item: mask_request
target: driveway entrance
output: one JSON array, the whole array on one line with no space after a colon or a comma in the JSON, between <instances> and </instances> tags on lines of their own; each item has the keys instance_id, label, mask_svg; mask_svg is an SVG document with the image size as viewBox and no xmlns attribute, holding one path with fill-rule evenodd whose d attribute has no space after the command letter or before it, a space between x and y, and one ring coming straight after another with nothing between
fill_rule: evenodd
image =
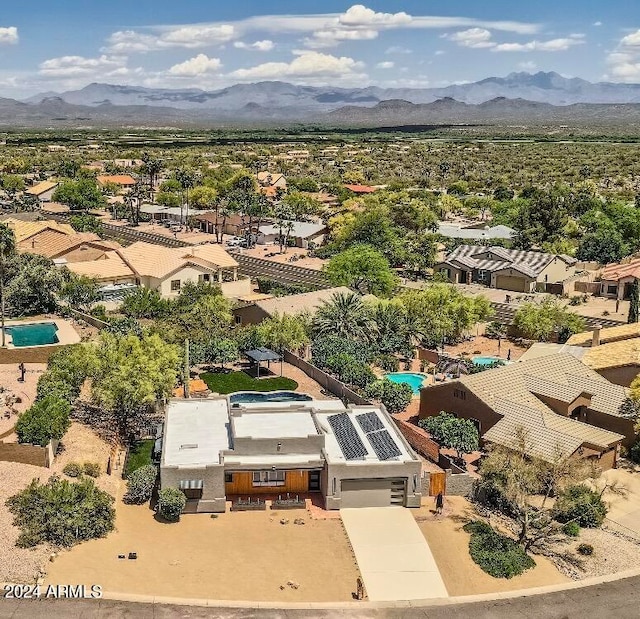
<instances>
[{"instance_id":1,"label":"driveway entrance","mask_svg":"<svg viewBox=\"0 0 640 619\"><path fill-rule=\"evenodd\" d=\"M340 513L357 561L369 599L373 601L390 601L449 597L429 547L410 510L402 507L375 507L373 508L341 509Z\"/></svg>"}]
</instances>

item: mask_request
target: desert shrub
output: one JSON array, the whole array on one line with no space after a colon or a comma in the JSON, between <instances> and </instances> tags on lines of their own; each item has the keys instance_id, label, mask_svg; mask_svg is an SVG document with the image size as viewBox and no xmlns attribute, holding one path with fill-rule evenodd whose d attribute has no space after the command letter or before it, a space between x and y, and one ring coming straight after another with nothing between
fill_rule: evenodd
<instances>
[{"instance_id":1,"label":"desert shrub","mask_svg":"<svg viewBox=\"0 0 640 619\"><path fill-rule=\"evenodd\" d=\"M469 545L470 554L474 562L485 572L496 578L512 578L535 566L534 560L513 540L497 532L486 523L475 521L467 524L463 527L465 531L471 534Z\"/></svg>"},{"instance_id":2,"label":"desert shrub","mask_svg":"<svg viewBox=\"0 0 640 619\"><path fill-rule=\"evenodd\" d=\"M95 478L99 477L101 473L101 468L99 463L95 462L85 462L83 465L83 470L84 474L89 476Z\"/></svg>"},{"instance_id":3,"label":"desert shrub","mask_svg":"<svg viewBox=\"0 0 640 619\"><path fill-rule=\"evenodd\" d=\"M19 443L30 443L36 445L45 446L53 439L60 440L70 426L70 404L58 395L50 395L36 402L26 411L20 415L16 427L16 431Z\"/></svg>"},{"instance_id":4,"label":"desert shrub","mask_svg":"<svg viewBox=\"0 0 640 619\"><path fill-rule=\"evenodd\" d=\"M565 523L571 521L576 522L579 526L587 528L596 528L601 526L608 511L599 493L594 491L583 485L575 485L569 487L559 495L554 506L553 516L557 521Z\"/></svg>"},{"instance_id":5,"label":"desert shrub","mask_svg":"<svg viewBox=\"0 0 640 619\"><path fill-rule=\"evenodd\" d=\"M22 547L31 547L44 543L68 547L83 541L104 536L114 529L115 511L112 506L114 499L107 493L97 488L93 480L87 478L72 482L53 476L44 485L35 479L23 490L7 500L7 506L14 517L13 524L22 530L15 545Z\"/></svg>"},{"instance_id":6,"label":"desert shrub","mask_svg":"<svg viewBox=\"0 0 640 619\"><path fill-rule=\"evenodd\" d=\"M74 478L81 476L83 472L83 469L79 463L75 462L70 462L63 467L63 473L68 476Z\"/></svg>"},{"instance_id":7,"label":"desert shrub","mask_svg":"<svg viewBox=\"0 0 640 619\"><path fill-rule=\"evenodd\" d=\"M562 529L565 534L571 537L578 537L580 533L580 527L578 523L573 521L565 524Z\"/></svg>"},{"instance_id":8,"label":"desert shrub","mask_svg":"<svg viewBox=\"0 0 640 619\"><path fill-rule=\"evenodd\" d=\"M640 464L640 441L635 442L629 451L629 458L635 463Z\"/></svg>"},{"instance_id":9,"label":"desert shrub","mask_svg":"<svg viewBox=\"0 0 640 619\"><path fill-rule=\"evenodd\" d=\"M127 491L122 500L128 504L142 504L150 500L156 483L157 471L156 467L152 465L147 465L133 471L129 476L127 482Z\"/></svg>"},{"instance_id":10,"label":"desert shrub","mask_svg":"<svg viewBox=\"0 0 640 619\"><path fill-rule=\"evenodd\" d=\"M186 498L183 492L175 488L169 488L159 491L158 500L156 508L157 512L166 520L172 522L177 522L180 518L182 512L186 504Z\"/></svg>"},{"instance_id":11,"label":"desert shrub","mask_svg":"<svg viewBox=\"0 0 640 619\"><path fill-rule=\"evenodd\" d=\"M404 383L394 383L386 378L382 380L377 380L367 386L365 390L366 397L382 402L390 413L398 413L404 411L410 403L413 397L413 392L410 386Z\"/></svg>"},{"instance_id":12,"label":"desert shrub","mask_svg":"<svg viewBox=\"0 0 640 619\"><path fill-rule=\"evenodd\" d=\"M588 556L592 555L594 551L594 547L590 544L585 543L581 543L577 548L577 552L582 555L584 556Z\"/></svg>"}]
</instances>

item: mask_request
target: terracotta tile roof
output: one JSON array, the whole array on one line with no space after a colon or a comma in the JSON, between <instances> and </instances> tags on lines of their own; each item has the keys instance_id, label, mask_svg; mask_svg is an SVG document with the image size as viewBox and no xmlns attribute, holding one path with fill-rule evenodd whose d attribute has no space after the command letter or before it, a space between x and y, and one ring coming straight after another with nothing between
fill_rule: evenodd
<instances>
[{"instance_id":1,"label":"terracotta tile roof","mask_svg":"<svg viewBox=\"0 0 640 619\"><path fill-rule=\"evenodd\" d=\"M13 218L6 218L3 222L13 230L17 244L27 239L46 230L51 230L64 235L75 235L76 231L68 224L62 224L52 220L38 221L25 221Z\"/></svg>"},{"instance_id":2,"label":"terracotta tile roof","mask_svg":"<svg viewBox=\"0 0 640 619\"><path fill-rule=\"evenodd\" d=\"M161 279L167 275L190 263L214 270L221 268L233 268L239 265L220 245L210 244L180 248L168 248L143 242L137 242L119 251L122 258L140 275Z\"/></svg>"},{"instance_id":3,"label":"terracotta tile roof","mask_svg":"<svg viewBox=\"0 0 640 619\"><path fill-rule=\"evenodd\" d=\"M123 186L132 186L136 184L136 180L132 176L128 175L98 175L96 179L99 185L103 185L107 183L111 183Z\"/></svg>"},{"instance_id":4,"label":"terracotta tile roof","mask_svg":"<svg viewBox=\"0 0 640 619\"><path fill-rule=\"evenodd\" d=\"M360 194L366 194L373 193L378 190L374 187L364 185L350 184L345 184L345 188L355 193Z\"/></svg>"},{"instance_id":5,"label":"terracotta tile roof","mask_svg":"<svg viewBox=\"0 0 640 619\"><path fill-rule=\"evenodd\" d=\"M265 300L259 300L254 303L271 317L275 314L298 314L304 312L314 313L323 303L331 301L334 294L344 293L345 294L353 292L349 288L345 287L332 288L305 293L270 298Z\"/></svg>"},{"instance_id":6,"label":"terracotta tile roof","mask_svg":"<svg viewBox=\"0 0 640 619\"><path fill-rule=\"evenodd\" d=\"M19 251L27 253L33 253L53 259L82 245L90 243L94 243L101 244L102 242L99 236L93 233L78 233L71 235L60 234L59 232L50 230L44 230L44 231L31 237L18 244Z\"/></svg>"},{"instance_id":7,"label":"terracotta tile roof","mask_svg":"<svg viewBox=\"0 0 640 619\"><path fill-rule=\"evenodd\" d=\"M502 367L463 377L453 382L460 384L502 416L501 420L484 434L484 439L511 447L517 427L524 427L531 450L539 457L552 461L560 450L567 455L572 453L584 442L606 447L622 439L621 435L565 417L555 412L537 396L553 398L566 403L572 402L583 393L591 396L590 409L612 416L619 416L621 408L627 397L627 389L611 383L569 354L561 353L510 364ZM445 388L438 386L429 389Z\"/></svg>"},{"instance_id":8,"label":"terracotta tile roof","mask_svg":"<svg viewBox=\"0 0 640 619\"><path fill-rule=\"evenodd\" d=\"M637 258L627 263L615 263L607 265L601 273L601 280L616 281L628 277L640 278L640 258Z\"/></svg>"},{"instance_id":9,"label":"terracotta tile roof","mask_svg":"<svg viewBox=\"0 0 640 619\"><path fill-rule=\"evenodd\" d=\"M72 263L68 264L67 268L76 274L91 277L99 281L104 281L129 279L134 280L135 274L132 270L120 256L117 251L110 251L105 254L103 258L96 260Z\"/></svg>"},{"instance_id":10,"label":"terracotta tile roof","mask_svg":"<svg viewBox=\"0 0 640 619\"><path fill-rule=\"evenodd\" d=\"M47 192L57 187L59 183L52 181L43 181L25 190L25 193L34 196L38 196Z\"/></svg>"},{"instance_id":11,"label":"terracotta tile roof","mask_svg":"<svg viewBox=\"0 0 640 619\"><path fill-rule=\"evenodd\" d=\"M630 323L617 326L601 329L600 334L600 345L640 337L640 323ZM590 347L593 339L593 331L585 331L573 335L567 340L567 344L574 346Z\"/></svg>"}]
</instances>

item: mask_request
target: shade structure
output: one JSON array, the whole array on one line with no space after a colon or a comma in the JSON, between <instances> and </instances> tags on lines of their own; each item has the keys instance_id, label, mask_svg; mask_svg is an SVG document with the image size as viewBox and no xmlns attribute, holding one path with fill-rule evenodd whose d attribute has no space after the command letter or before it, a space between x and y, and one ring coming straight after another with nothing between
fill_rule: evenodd
<instances>
[{"instance_id":1,"label":"shade structure","mask_svg":"<svg viewBox=\"0 0 640 619\"><path fill-rule=\"evenodd\" d=\"M256 363L257 367L257 377L260 377L260 362L281 361L281 356L273 350L264 347L260 347L255 349L246 351L244 353L249 359Z\"/></svg>"}]
</instances>

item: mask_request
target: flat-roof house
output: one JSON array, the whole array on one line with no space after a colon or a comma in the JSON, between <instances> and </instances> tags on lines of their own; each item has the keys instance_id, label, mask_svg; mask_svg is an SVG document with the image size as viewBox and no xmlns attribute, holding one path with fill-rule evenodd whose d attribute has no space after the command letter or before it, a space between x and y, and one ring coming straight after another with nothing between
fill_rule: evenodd
<instances>
[{"instance_id":1,"label":"flat-roof house","mask_svg":"<svg viewBox=\"0 0 640 619\"><path fill-rule=\"evenodd\" d=\"M600 293L602 296L619 299L629 299L632 285L640 279L640 258L635 258L618 263L607 264L600 275Z\"/></svg>"},{"instance_id":2,"label":"flat-roof house","mask_svg":"<svg viewBox=\"0 0 640 619\"><path fill-rule=\"evenodd\" d=\"M236 307L233 311L237 325L257 324L277 314L282 315L286 314L293 315L305 313L313 315L321 305L332 300L333 296L340 293L347 294L353 294L349 287L335 287L310 292L256 300L252 302Z\"/></svg>"},{"instance_id":3,"label":"flat-roof house","mask_svg":"<svg viewBox=\"0 0 640 619\"><path fill-rule=\"evenodd\" d=\"M563 455L593 459L604 469L615 468L618 447L623 441L627 446L635 440L632 420L624 414L628 393L625 388L610 382L569 354L554 354L511 364L422 389L420 403L420 418L437 415L443 410L471 420L476 424L483 441L512 447L520 429L524 430L531 455L550 462Z\"/></svg>"},{"instance_id":4,"label":"flat-roof house","mask_svg":"<svg viewBox=\"0 0 640 619\"><path fill-rule=\"evenodd\" d=\"M327 230L326 224L318 223L311 223L307 222L293 221L293 225L288 235L290 239L294 239L296 247L307 248L312 241L317 245L321 244L324 240ZM286 236L288 231L277 224L260 225L257 240L258 244L278 243L281 235Z\"/></svg>"},{"instance_id":5,"label":"flat-roof house","mask_svg":"<svg viewBox=\"0 0 640 619\"><path fill-rule=\"evenodd\" d=\"M479 228L461 225L440 223L438 226L438 234L447 238L478 241L499 239L500 240L510 240L515 237L516 231L508 226L500 225L491 227L487 225Z\"/></svg>"},{"instance_id":6,"label":"flat-roof house","mask_svg":"<svg viewBox=\"0 0 640 619\"><path fill-rule=\"evenodd\" d=\"M160 474L161 488L181 488L187 497L186 512L225 512L227 499L274 495L318 493L322 495L327 509L387 506L419 507L421 496L421 463L384 408L373 406L346 406L339 400L313 400L305 402L234 404L225 397L192 400L171 400L167 406L163 435Z\"/></svg>"},{"instance_id":7,"label":"flat-roof house","mask_svg":"<svg viewBox=\"0 0 640 619\"><path fill-rule=\"evenodd\" d=\"M60 183L54 181L43 181L25 190L25 194L36 197L41 203L50 202L55 191Z\"/></svg>"},{"instance_id":8,"label":"flat-roof house","mask_svg":"<svg viewBox=\"0 0 640 619\"><path fill-rule=\"evenodd\" d=\"M435 265L434 271L445 274L451 283L479 283L495 288L526 293L535 292L539 287L561 293L564 282L576 274L576 259L566 255L557 255L534 251L512 250L494 246L461 245L447 255L443 261ZM553 290L552 285L559 286L560 290Z\"/></svg>"},{"instance_id":9,"label":"flat-roof house","mask_svg":"<svg viewBox=\"0 0 640 619\"><path fill-rule=\"evenodd\" d=\"M108 253L105 257L109 263L99 260L70 264L69 269L76 273L90 276L105 284L118 283L129 283L133 277L133 283L158 291L165 298L171 298L179 295L182 288L186 282L206 282L219 285L224 295L230 298L238 298L252 293L250 279L238 277L238 264L220 245L212 244L174 248L169 248L143 242L136 242L129 246ZM115 273L121 280L112 281ZM124 279L127 268L131 275Z\"/></svg>"}]
</instances>

